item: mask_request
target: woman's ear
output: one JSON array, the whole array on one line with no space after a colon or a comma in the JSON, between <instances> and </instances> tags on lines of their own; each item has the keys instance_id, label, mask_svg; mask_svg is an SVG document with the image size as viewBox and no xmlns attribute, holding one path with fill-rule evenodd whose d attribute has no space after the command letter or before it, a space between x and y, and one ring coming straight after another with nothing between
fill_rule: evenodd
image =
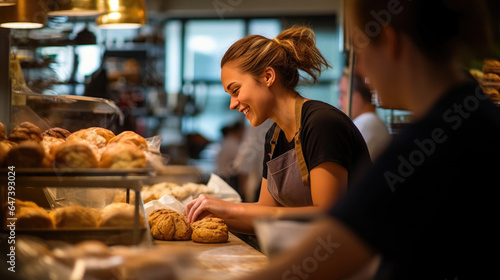
<instances>
[{"instance_id":1,"label":"woman's ear","mask_svg":"<svg viewBox=\"0 0 500 280\"><path fill-rule=\"evenodd\" d=\"M262 77L265 84L266 85L269 87L273 85L275 81L276 77L276 74L275 70L271 67L267 67L264 71Z\"/></svg>"}]
</instances>

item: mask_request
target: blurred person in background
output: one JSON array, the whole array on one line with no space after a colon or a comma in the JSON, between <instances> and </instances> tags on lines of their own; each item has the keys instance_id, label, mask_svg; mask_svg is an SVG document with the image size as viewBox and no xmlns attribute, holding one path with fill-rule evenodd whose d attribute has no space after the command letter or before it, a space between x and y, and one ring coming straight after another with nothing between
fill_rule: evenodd
<instances>
[{"instance_id":1,"label":"blurred person in background","mask_svg":"<svg viewBox=\"0 0 500 280\"><path fill-rule=\"evenodd\" d=\"M350 116L354 123L361 133L366 142L372 161L373 161L382 153L392 139L387 127L380 117L376 113L376 108L374 104L372 104L372 93L362 77L356 74L354 74L352 78L352 89L351 112ZM339 84L339 106L344 113L348 114L349 108L349 94L348 90L349 78L348 74L344 73L341 78Z\"/></svg>"},{"instance_id":2,"label":"blurred person in background","mask_svg":"<svg viewBox=\"0 0 500 280\"><path fill-rule=\"evenodd\" d=\"M265 135L273 123L272 119L268 119L262 125L255 127L248 125L246 126L243 138L233 162L232 168L239 175L240 191L243 195L245 202L256 202L259 196L262 179L262 168L264 157Z\"/></svg>"},{"instance_id":3,"label":"blurred person in background","mask_svg":"<svg viewBox=\"0 0 500 280\"><path fill-rule=\"evenodd\" d=\"M233 124L225 126L220 130L223 136L220 146L220 150L217 156L216 161L216 171L215 173L223 179L241 195L240 190L240 183L239 176L237 172L233 167L233 162L237 155L244 131L244 127L242 122L237 122Z\"/></svg>"},{"instance_id":4,"label":"blurred person in background","mask_svg":"<svg viewBox=\"0 0 500 280\"><path fill-rule=\"evenodd\" d=\"M391 107L409 108L414 116L414 122L398 135L357 185L333 206L328 217L316 227L296 248L285 252L267 268L245 279L343 279L362 267L377 253L383 256L375 279L437 279L487 279L498 274L496 258L491 257L498 243L498 231L495 224L500 219L497 192L500 164L500 111L463 68L473 53L479 58L489 54L490 38L484 1L454 0L389 1L385 0L353 0L346 2L349 33L364 73L379 93L381 102Z\"/></svg>"}]
</instances>

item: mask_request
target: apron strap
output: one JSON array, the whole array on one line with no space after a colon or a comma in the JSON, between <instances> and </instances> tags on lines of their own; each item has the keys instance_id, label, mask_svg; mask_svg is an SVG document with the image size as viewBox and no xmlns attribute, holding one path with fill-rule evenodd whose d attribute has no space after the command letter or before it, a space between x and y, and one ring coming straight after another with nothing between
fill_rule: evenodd
<instances>
[{"instance_id":1,"label":"apron strap","mask_svg":"<svg viewBox=\"0 0 500 280\"><path fill-rule=\"evenodd\" d=\"M294 137L295 145L295 149L301 173L302 180L304 184L309 185L309 173L305 161L300 140L301 116L302 107L304 98L298 95L295 102L295 115L297 132ZM272 158L277 142L281 129L278 125L276 125L271 142L271 148L269 156Z\"/></svg>"},{"instance_id":2,"label":"apron strap","mask_svg":"<svg viewBox=\"0 0 500 280\"><path fill-rule=\"evenodd\" d=\"M306 163L304 158L300 139L301 123L301 117L302 107L304 100L304 98L299 95L296 97L295 108L295 112L296 126L297 132L294 138L295 138L295 149L302 177L302 180L304 184L309 185L309 174Z\"/></svg>"}]
</instances>

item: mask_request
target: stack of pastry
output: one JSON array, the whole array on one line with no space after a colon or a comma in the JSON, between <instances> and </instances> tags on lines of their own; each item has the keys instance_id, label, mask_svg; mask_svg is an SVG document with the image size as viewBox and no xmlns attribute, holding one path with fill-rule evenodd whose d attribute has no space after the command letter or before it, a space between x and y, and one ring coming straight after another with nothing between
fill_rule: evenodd
<instances>
[{"instance_id":1,"label":"stack of pastry","mask_svg":"<svg viewBox=\"0 0 500 280\"><path fill-rule=\"evenodd\" d=\"M499 94L500 86L500 61L495 60L491 59L484 60L482 71L475 69L470 70L470 72L479 83L481 85L483 92L489 96L492 100L496 101L500 101L500 92Z\"/></svg>"},{"instance_id":2,"label":"stack of pastry","mask_svg":"<svg viewBox=\"0 0 500 280\"><path fill-rule=\"evenodd\" d=\"M114 169L145 168L147 163L145 153L148 149L146 140L135 132L127 131L117 135L105 128L95 127L80 130L73 133L61 128L52 128L43 132L35 125L29 122L24 122L12 129L8 135L3 125L0 122L0 167L11 165L20 168L53 167L52 166L67 168L93 168L98 167Z\"/></svg>"}]
</instances>

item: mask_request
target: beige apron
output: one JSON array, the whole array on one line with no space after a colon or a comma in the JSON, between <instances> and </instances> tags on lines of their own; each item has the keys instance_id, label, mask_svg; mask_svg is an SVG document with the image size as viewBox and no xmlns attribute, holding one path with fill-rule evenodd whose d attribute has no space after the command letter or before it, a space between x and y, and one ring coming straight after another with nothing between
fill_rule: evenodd
<instances>
[{"instance_id":1,"label":"beige apron","mask_svg":"<svg viewBox=\"0 0 500 280\"><path fill-rule=\"evenodd\" d=\"M295 103L295 116L297 132L294 137L295 145L295 149L290 150L276 158L272 159L267 162L268 174L267 179L268 189L272 197L281 205L287 207L313 206L309 180L309 175L302 151L302 147L300 141L300 136L301 114L304 98L297 96ZM281 130L279 126L276 126L271 143L270 159L273 153Z\"/></svg>"}]
</instances>

